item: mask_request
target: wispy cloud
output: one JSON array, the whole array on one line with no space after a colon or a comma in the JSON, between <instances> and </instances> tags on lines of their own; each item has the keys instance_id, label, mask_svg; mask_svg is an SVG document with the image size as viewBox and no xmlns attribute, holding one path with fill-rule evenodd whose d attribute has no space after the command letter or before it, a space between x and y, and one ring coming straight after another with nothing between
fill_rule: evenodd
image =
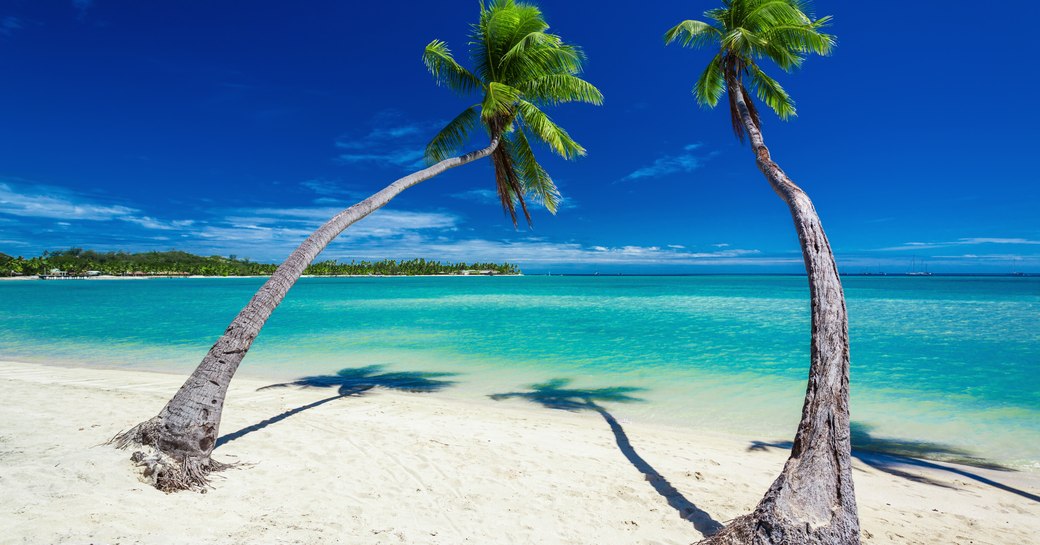
<instances>
[{"instance_id":1,"label":"wispy cloud","mask_svg":"<svg viewBox=\"0 0 1040 545\"><path fill-rule=\"evenodd\" d=\"M72 0L73 7L77 10L79 19L85 17L86 13L93 3L93 0Z\"/></svg>"},{"instance_id":2,"label":"wispy cloud","mask_svg":"<svg viewBox=\"0 0 1040 545\"><path fill-rule=\"evenodd\" d=\"M457 193L451 195L453 198L475 202L488 205L497 204L501 202L497 192L490 189L474 189ZM569 210L578 208L578 204L571 198L565 195L560 197L557 207L558 210Z\"/></svg>"},{"instance_id":3,"label":"wispy cloud","mask_svg":"<svg viewBox=\"0 0 1040 545\"><path fill-rule=\"evenodd\" d=\"M139 225L147 229L158 230L178 230L195 224L195 220L171 220L167 221L161 220L147 216L128 216L119 219Z\"/></svg>"},{"instance_id":4,"label":"wispy cloud","mask_svg":"<svg viewBox=\"0 0 1040 545\"><path fill-rule=\"evenodd\" d=\"M969 254L951 255L941 255L931 256L935 259L973 260L986 260L1005 261L1028 260L1036 260L1040 261L1040 256L1034 256L1014 254L977 254L967 253Z\"/></svg>"},{"instance_id":5,"label":"wispy cloud","mask_svg":"<svg viewBox=\"0 0 1040 545\"><path fill-rule=\"evenodd\" d=\"M16 216L64 219L74 219L104 221L120 218L136 213L135 209L125 206L96 203L79 196L67 193L60 189L35 186L36 192L30 193L25 189L13 187L9 184L0 182L0 214L7 214Z\"/></svg>"},{"instance_id":6,"label":"wispy cloud","mask_svg":"<svg viewBox=\"0 0 1040 545\"><path fill-rule=\"evenodd\" d=\"M496 191L489 189L473 189L458 193L452 194L451 197L458 199L471 201L486 204L493 204L501 202Z\"/></svg>"},{"instance_id":7,"label":"wispy cloud","mask_svg":"<svg viewBox=\"0 0 1040 545\"><path fill-rule=\"evenodd\" d=\"M344 187L342 180L331 180L323 178L311 178L300 183L301 187L319 196L316 202L340 202L340 199L360 200L368 196L366 193Z\"/></svg>"},{"instance_id":8,"label":"wispy cloud","mask_svg":"<svg viewBox=\"0 0 1040 545\"><path fill-rule=\"evenodd\" d=\"M57 224L67 224L68 220L96 221L100 222L117 220L136 224L147 229L166 230L179 229L193 224L194 220L159 220L143 214L138 209L122 205L101 203L96 200L61 189L34 184L31 190L25 187L16 187L8 183L0 182L0 213L20 217L66 220Z\"/></svg>"},{"instance_id":9,"label":"wispy cloud","mask_svg":"<svg viewBox=\"0 0 1040 545\"><path fill-rule=\"evenodd\" d=\"M585 246L577 243L555 242L533 238L517 240L496 240L478 239L444 240L410 237L391 247L378 247L370 246L349 248L349 257L371 259L400 256L423 256L446 260L481 260L504 261L535 266L561 265L572 266L599 265L657 265L674 266L697 265L768 265L800 263L801 259L785 257L759 257L759 250L733 250L722 252L692 252L654 246Z\"/></svg>"},{"instance_id":10,"label":"wispy cloud","mask_svg":"<svg viewBox=\"0 0 1040 545\"><path fill-rule=\"evenodd\" d=\"M559 200L557 208L559 210L571 210L579 208L578 204L573 198L566 195L562 195Z\"/></svg>"},{"instance_id":11,"label":"wispy cloud","mask_svg":"<svg viewBox=\"0 0 1040 545\"><path fill-rule=\"evenodd\" d=\"M0 36L7 36L5 37L13 36L16 32L24 27L24 25L18 17L12 16L4 16L0 18Z\"/></svg>"},{"instance_id":12,"label":"wispy cloud","mask_svg":"<svg viewBox=\"0 0 1040 545\"><path fill-rule=\"evenodd\" d=\"M1040 240L1034 240L1023 238L972 237L961 238L954 241L936 242L908 242L901 245L877 249L880 251L900 251L933 249L964 246L994 244L1003 245L1040 245Z\"/></svg>"},{"instance_id":13,"label":"wispy cloud","mask_svg":"<svg viewBox=\"0 0 1040 545\"><path fill-rule=\"evenodd\" d=\"M100 249L146 250L176 248L203 254L235 254L269 262L283 259L313 231L341 211L342 206L284 207L269 206L202 210L198 220L169 219L146 214L136 207L109 203L61 189L0 182L0 222L18 218L36 218L51 221L34 225L17 220L12 223L27 239L6 243L11 246L30 247L29 238L45 234L49 250L52 244L86 245ZM798 258L763 256L758 249L710 248L702 252L682 245L586 245L531 237L497 240L460 237L462 218L449 212L385 209L380 209L349 228L323 253L323 259L367 259L423 257L454 261L507 261L534 266L564 265L574 267L602 265L773 265L799 262ZM498 199L491 189L475 189L456 196L473 199ZM141 229L92 228L88 226L105 222L125 222ZM324 180L312 180L306 185L315 191L332 191L333 185Z\"/></svg>"},{"instance_id":14,"label":"wispy cloud","mask_svg":"<svg viewBox=\"0 0 1040 545\"><path fill-rule=\"evenodd\" d=\"M335 146L342 151L335 159L342 164L387 164L402 168L420 168L425 166L424 151L425 143L434 136L444 123L440 121L421 121L407 120L403 114L395 110L388 110L376 114L372 121L373 128L363 134L344 134L336 139Z\"/></svg>"},{"instance_id":15,"label":"wispy cloud","mask_svg":"<svg viewBox=\"0 0 1040 545\"><path fill-rule=\"evenodd\" d=\"M249 231L263 231L292 230L297 234L304 233L308 234L340 212L341 208L302 207L298 208L257 208L232 210L223 218L213 222L223 225L225 229L243 229ZM441 212L420 212L389 209L380 209L351 227L342 235L348 238L386 238L400 236L416 231L429 230L455 230L459 220L455 215Z\"/></svg>"},{"instance_id":16,"label":"wispy cloud","mask_svg":"<svg viewBox=\"0 0 1040 545\"><path fill-rule=\"evenodd\" d=\"M692 172L703 166L706 161L715 156L718 152L712 152L705 154L694 153L703 146L700 143L685 145L681 153L664 155L656 159L649 165L636 169L618 181L632 181L647 178L655 178L681 172L686 173Z\"/></svg>"},{"instance_id":17,"label":"wispy cloud","mask_svg":"<svg viewBox=\"0 0 1040 545\"><path fill-rule=\"evenodd\" d=\"M412 148L382 153L345 153L341 154L336 157L337 162L344 164L373 163L388 164L404 168L412 168L419 169L425 167L424 154L422 150Z\"/></svg>"}]
</instances>

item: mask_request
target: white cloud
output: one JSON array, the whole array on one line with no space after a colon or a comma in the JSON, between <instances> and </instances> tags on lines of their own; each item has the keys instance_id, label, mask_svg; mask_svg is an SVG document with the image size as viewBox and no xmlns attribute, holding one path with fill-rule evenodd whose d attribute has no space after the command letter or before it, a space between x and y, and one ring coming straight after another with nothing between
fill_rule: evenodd
<instances>
[{"instance_id":1,"label":"white cloud","mask_svg":"<svg viewBox=\"0 0 1040 545\"><path fill-rule=\"evenodd\" d=\"M757 250L723 248L700 252L690 250L680 245L629 245L616 247L553 241L531 236L516 240L456 239L461 221L459 217L448 212L412 211L383 208L348 228L323 254L323 259L369 259L422 257L454 261L507 261L528 265L644 265L773 264L795 262L799 259L761 257ZM286 208L262 207L209 210L205 220L174 220L150 216L133 207L103 203L57 189L42 192L38 185L30 195L4 183L0 185L0 214L61 220L65 223L80 221L120 221L130 223L157 233L145 236L106 228L103 233L95 233L95 245L135 250L174 247L201 254L237 254L260 260L273 261L282 259L316 229L345 208L339 206L293 207ZM495 196L491 190L473 190L472 195L479 197ZM80 240L86 231L79 230L77 236Z\"/></svg>"},{"instance_id":2,"label":"white cloud","mask_svg":"<svg viewBox=\"0 0 1040 545\"><path fill-rule=\"evenodd\" d=\"M344 153L337 156L336 161L342 164L375 163L388 164L403 168L411 168L418 169L425 168L424 152L418 149L413 148L379 153L368 152L364 153Z\"/></svg>"},{"instance_id":3,"label":"white cloud","mask_svg":"<svg viewBox=\"0 0 1040 545\"><path fill-rule=\"evenodd\" d=\"M1022 238L969 237L953 241L939 242L908 242L898 246L877 249L880 251L900 251L945 248L950 247L991 244L1012 245L1040 245L1040 240L1034 240Z\"/></svg>"},{"instance_id":4,"label":"white cloud","mask_svg":"<svg viewBox=\"0 0 1040 545\"><path fill-rule=\"evenodd\" d=\"M59 190L37 186L37 189L49 189L51 194L29 194L18 191L8 184L0 183L0 213L26 217L32 217L104 221L118 219L137 212L135 209L119 205L109 205L92 202L81 197L63 193Z\"/></svg>"},{"instance_id":5,"label":"white cloud","mask_svg":"<svg viewBox=\"0 0 1040 545\"><path fill-rule=\"evenodd\" d=\"M330 251L330 256L346 259L378 259L422 256L435 259L457 261L506 261L523 265L630 265L768 265L800 263L800 258L755 257L761 252L757 250L732 250L720 252L687 252L664 249L656 246L626 246L622 247L586 246L575 243L563 243L532 239L514 240L497 240L475 239L451 240L415 236L401 239L391 244L352 246Z\"/></svg>"},{"instance_id":6,"label":"white cloud","mask_svg":"<svg viewBox=\"0 0 1040 545\"><path fill-rule=\"evenodd\" d=\"M1024 260L1040 260L1040 256L1034 256L1014 254L977 254L967 253L969 254L951 255L941 255L931 256L930 259L964 259L987 260L1007 261Z\"/></svg>"},{"instance_id":7,"label":"white cloud","mask_svg":"<svg viewBox=\"0 0 1040 545\"><path fill-rule=\"evenodd\" d=\"M1036 240L1030 240L1022 238L993 238L978 237L974 238L964 238L960 239L959 244L1012 244L1035 245L1040 245L1040 241Z\"/></svg>"},{"instance_id":8,"label":"white cloud","mask_svg":"<svg viewBox=\"0 0 1040 545\"><path fill-rule=\"evenodd\" d=\"M486 189L473 189L464 192L456 193L451 195L453 198L475 202L482 204L493 205L500 204L500 199L496 190ZM578 208L578 206L573 199L565 196L561 196L557 206L557 210L570 210ZM533 198L527 200L529 208L533 204L541 205L540 200Z\"/></svg>"},{"instance_id":9,"label":"white cloud","mask_svg":"<svg viewBox=\"0 0 1040 545\"><path fill-rule=\"evenodd\" d=\"M344 151L336 157L336 161L342 164L359 164L378 163L387 164L403 168L421 168L425 166L424 151L425 145L444 124L440 121L409 121L404 119L403 113L393 110L386 110L375 115L371 123L376 127L363 135L343 134L336 139L335 146Z\"/></svg>"},{"instance_id":10,"label":"white cloud","mask_svg":"<svg viewBox=\"0 0 1040 545\"><path fill-rule=\"evenodd\" d=\"M176 220L168 221L160 220L147 216L127 216L120 219L139 225L147 229L162 230L175 230L190 226L194 224L195 220Z\"/></svg>"},{"instance_id":11,"label":"white cloud","mask_svg":"<svg viewBox=\"0 0 1040 545\"><path fill-rule=\"evenodd\" d=\"M343 187L343 183L339 180L331 180L323 178L313 178L301 182L300 186L316 194L325 198L329 197L364 198L359 192L349 189Z\"/></svg>"},{"instance_id":12,"label":"white cloud","mask_svg":"<svg viewBox=\"0 0 1040 545\"><path fill-rule=\"evenodd\" d=\"M498 194L495 190L487 189L474 189L454 194L450 196L457 199L472 201L487 204L495 204L500 202Z\"/></svg>"},{"instance_id":13,"label":"white cloud","mask_svg":"<svg viewBox=\"0 0 1040 545\"><path fill-rule=\"evenodd\" d=\"M34 192L27 192L0 181L0 213L14 216L66 220L57 223L68 227L68 220L95 221L111 221L118 220L136 224L147 229L166 230L178 229L192 225L194 220L161 220L145 215L141 215L138 209L126 206L100 203L88 198L60 189L37 185L33 187Z\"/></svg>"},{"instance_id":14,"label":"white cloud","mask_svg":"<svg viewBox=\"0 0 1040 545\"><path fill-rule=\"evenodd\" d=\"M235 230L242 230L242 237L251 240L281 240L298 244L308 235L344 209L326 207L322 208L261 208L236 210L219 222L220 227L208 227L209 236L219 236L235 239ZM431 230L452 231L457 228L458 218L449 213L404 211L384 208L373 213L350 227L340 238L361 239L367 238L386 239L404 236L413 232Z\"/></svg>"},{"instance_id":15,"label":"white cloud","mask_svg":"<svg viewBox=\"0 0 1040 545\"><path fill-rule=\"evenodd\" d=\"M5 16L0 18L0 36L13 36L16 32L25 26L19 18L12 16Z\"/></svg>"},{"instance_id":16,"label":"white cloud","mask_svg":"<svg viewBox=\"0 0 1040 545\"><path fill-rule=\"evenodd\" d=\"M625 176L618 181L631 181L646 178L654 178L680 172L688 173L694 171L703 166L704 162L715 156L718 152L714 152L704 155L692 153L701 147L700 143L683 146L683 153L660 156L651 164L637 169Z\"/></svg>"}]
</instances>

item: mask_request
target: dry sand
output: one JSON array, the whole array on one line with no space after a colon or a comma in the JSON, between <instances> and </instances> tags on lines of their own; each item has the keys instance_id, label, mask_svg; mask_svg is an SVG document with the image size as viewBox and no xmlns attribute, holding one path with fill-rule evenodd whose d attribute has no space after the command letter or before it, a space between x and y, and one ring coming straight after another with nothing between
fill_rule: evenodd
<instances>
[{"instance_id":1,"label":"dry sand","mask_svg":"<svg viewBox=\"0 0 1040 545\"><path fill-rule=\"evenodd\" d=\"M749 511L777 474L788 454L785 450L749 451L747 442L647 424L621 422L628 446L596 412L572 413L542 409L520 401L472 403L443 399L434 394L408 394L374 390L363 396L337 399L299 412L222 445L214 455L220 460L250 463L218 475L208 493L163 494L143 484L130 469L129 454L100 444L117 432L156 414L184 377L146 372L76 368L0 362L0 544L273 543L589 544L686 543L697 541L704 529ZM856 460L855 477L865 544L1035 544L1040 531L1040 475L942 465L955 471L896 465L903 476L888 474ZM221 430L227 434L332 395L328 389L256 389L268 383L240 376L232 385ZM1015 488L1018 493L980 482L973 475Z\"/></svg>"}]
</instances>

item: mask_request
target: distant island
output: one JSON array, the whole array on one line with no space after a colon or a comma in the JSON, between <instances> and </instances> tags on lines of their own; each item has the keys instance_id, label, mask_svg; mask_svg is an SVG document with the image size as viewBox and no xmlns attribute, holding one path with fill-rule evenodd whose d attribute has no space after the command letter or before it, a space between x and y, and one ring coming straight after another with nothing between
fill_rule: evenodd
<instances>
[{"instance_id":1,"label":"distant island","mask_svg":"<svg viewBox=\"0 0 1040 545\"><path fill-rule=\"evenodd\" d=\"M14 257L0 252L0 277L83 278L107 276L125 277L246 276L268 276L276 270L277 264L252 262L249 258L240 259L235 256L201 256L179 251L129 253L125 252L100 252L78 248L50 252L46 251L40 256L30 258ZM522 275L518 266L507 263L445 263L418 258L409 260L353 261L346 263L330 260L314 263L305 270L304 275L341 276L489 275Z\"/></svg>"}]
</instances>

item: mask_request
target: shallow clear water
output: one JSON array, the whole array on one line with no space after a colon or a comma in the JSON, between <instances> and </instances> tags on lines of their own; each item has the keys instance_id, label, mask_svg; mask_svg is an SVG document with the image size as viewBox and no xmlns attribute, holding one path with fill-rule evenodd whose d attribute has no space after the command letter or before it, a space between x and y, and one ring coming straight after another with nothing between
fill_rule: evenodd
<instances>
[{"instance_id":1,"label":"shallow clear water","mask_svg":"<svg viewBox=\"0 0 1040 545\"><path fill-rule=\"evenodd\" d=\"M392 370L457 372L456 385L438 395L472 397L525 390L533 382L569 377L575 387L637 386L641 401L611 406L618 416L721 432L751 440L774 441L793 437L805 388L810 330L806 279L786 276L696 276L680 277L313 278L301 280L273 316L243 364L241 373L278 379L333 372L341 368L381 364ZM968 277L846 277L852 346L852 410L860 441L907 440L906 449L938 458L979 457L1020 468L1040 470L1040 279ZM189 372L264 279L152 279L148 280L0 282L0 360L54 361Z\"/></svg>"}]
</instances>

